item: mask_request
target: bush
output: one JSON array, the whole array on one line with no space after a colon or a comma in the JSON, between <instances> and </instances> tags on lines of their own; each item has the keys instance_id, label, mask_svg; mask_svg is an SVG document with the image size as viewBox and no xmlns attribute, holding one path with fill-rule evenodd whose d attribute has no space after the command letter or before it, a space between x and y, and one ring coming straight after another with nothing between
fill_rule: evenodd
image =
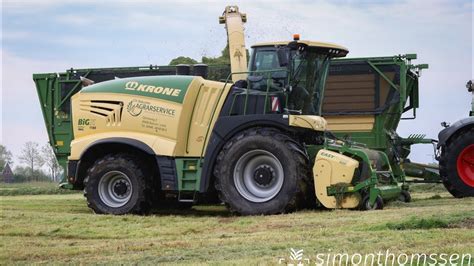
<instances>
[{"instance_id":1,"label":"bush","mask_svg":"<svg viewBox=\"0 0 474 266\"><path fill-rule=\"evenodd\" d=\"M34 171L31 175L31 171L28 167L17 166L14 170L14 177L15 183L18 183L32 181L41 181L50 182L51 180L49 176L39 169Z\"/></svg>"},{"instance_id":2,"label":"bush","mask_svg":"<svg viewBox=\"0 0 474 266\"><path fill-rule=\"evenodd\" d=\"M28 182L12 184L0 184L0 196L5 196L28 195L41 195L62 194L67 194L78 193L81 191L70 190L59 188L59 184L52 182L46 182Z\"/></svg>"},{"instance_id":3,"label":"bush","mask_svg":"<svg viewBox=\"0 0 474 266\"><path fill-rule=\"evenodd\" d=\"M169 64L170 65L186 64L193 65L198 63L197 61L189 57L179 56L179 57L172 59Z\"/></svg>"},{"instance_id":4,"label":"bush","mask_svg":"<svg viewBox=\"0 0 474 266\"><path fill-rule=\"evenodd\" d=\"M388 223L386 224L387 228L394 230L402 230L423 229L445 228L449 226L449 222L436 218L421 218L412 217L412 218L406 221L404 221L396 223Z\"/></svg>"}]
</instances>

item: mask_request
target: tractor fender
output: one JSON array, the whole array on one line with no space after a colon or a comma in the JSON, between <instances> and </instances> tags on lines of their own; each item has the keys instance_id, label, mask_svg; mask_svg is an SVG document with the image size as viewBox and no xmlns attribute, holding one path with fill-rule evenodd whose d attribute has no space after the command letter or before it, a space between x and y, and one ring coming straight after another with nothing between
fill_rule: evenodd
<instances>
[{"instance_id":1,"label":"tractor fender","mask_svg":"<svg viewBox=\"0 0 474 266\"><path fill-rule=\"evenodd\" d=\"M99 145L110 144L123 144L131 146L140 150L148 154L153 155L155 154L152 148L146 144L138 140L134 139L118 137L110 137L112 138L107 138L98 140L91 143L82 153L80 157L81 159L86 154L87 154L90 149Z\"/></svg>"},{"instance_id":2,"label":"tractor fender","mask_svg":"<svg viewBox=\"0 0 474 266\"><path fill-rule=\"evenodd\" d=\"M474 126L474 117L469 117L460 120L448 127L439 132L438 137L439 141L437 145L438 149L445 145L448 140L454 135L461 130Z\"/></svg>"},{"instance_id":3,"label":"tractor fender","mask_svg":"<svg viewBox=\"0 0 474 266\"><path fill-rule=\"evenodd\" d=\"M85 172L84 172L87 167L87 163L83 160L88 156L94 154L94 149L99 147L103 145L114 144L125 145L136 149L150 155L154 155L154 152L150 146L138 140L134 139L118 137L111 137L98 140L91 143L81 152L79 159L72 160L68 160L67 173L68 181L74 185L82 184L82 179Z\"/></svg>"}]
</instances>

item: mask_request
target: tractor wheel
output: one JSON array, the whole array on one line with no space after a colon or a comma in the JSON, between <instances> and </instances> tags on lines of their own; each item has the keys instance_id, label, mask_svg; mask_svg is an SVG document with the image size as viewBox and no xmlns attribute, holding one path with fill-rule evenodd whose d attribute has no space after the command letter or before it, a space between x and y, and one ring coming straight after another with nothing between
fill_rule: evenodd
<instances>
[{"instance_id":1,"label":"tractor wheel","mask_svg":"<svg viewBox=\"0 0 474 266\"><path fill-rule=\"evenodd\" d=\"M440 175L444 185L449 192L455 197L461 198L462 197L474 197L474 127L469 130L463 131L452 138L443 148L439 162L440 168Z\"/></svg>"},{"instance_id":2,"label":"tractor wheel","mask_svg":"<svg viewBox=\"0 0 474 266\"><path fill-rule=\"evenodd\" d=\"M148 180L144 173L144 170L138 161L128 154L110 154L98 160L88 169L87 176L84 182L85 186L84 195L88 201L88 205L95 213L102 214L112 214L119 215L131 213L144 214L150 209L150 197Z\"/></svg>"},{"instance_id":3,"label":"tractor wheel","mask_svg":"<svg viewBox=\"0 0 474 266\"><path fill-rule=\"evenodd\" d=\"M361 210L379 210L383 209L384 205L382 197L379 195L378 195L374 204L370 204L369 200L370 198L369 194L368 194L362 199L360 207Z\"/></svg>"},{"instance_id":4,"label":"tractor wheel","mask_svg":"<svg viewBox=\"0 0 474 266\"><path fill-rule=\"evenodd\" d=\"M411 194L406 190L402 190L398 198L398 201L407 203L411 202Z\"/></svg>"},{"instance_id":5,"label":"tractor wheel","mask_svg":"<svg viewBox=\"0 0 474 266\"><path fill-rule=\"evenodd\" d=\"M288 136L275 129L263 128L256 128L242 132L228 141L218 156L214 172L216 177L215 186L221 199L232 212L244 215L274 214L289 212L304 207L304 203L311 199L311 195L314 195L314 186L310 185L307 180L311 173L310 167L307 159L298 143Z\"/></svg>"}]
</instances>

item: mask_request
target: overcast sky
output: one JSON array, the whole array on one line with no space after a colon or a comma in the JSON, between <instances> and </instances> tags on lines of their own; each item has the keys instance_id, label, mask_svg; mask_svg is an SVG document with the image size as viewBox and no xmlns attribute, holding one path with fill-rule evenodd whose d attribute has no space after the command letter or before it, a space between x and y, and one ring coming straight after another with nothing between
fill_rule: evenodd
<instances>
[{"instance_id":1,"label":"overcast sky","mask_svg":"<svg viewBox=\"0 0 474 266\"><path fill-rule=\"evenodd\" d=\"M466 81L473 78L473 1L433 1L423 0L403 1L348 0L326 1L214 1L167 1L65 1L2 0L1 96L2 112L0 142L13 152L16 159L20 153L23 143L30 140L43 144L47 142L47 136L32 77L32 73L53 72L62 72L69 68L136 66L153 64L164 65L179 54L199 59L203 56L218 56L226 43L225 27L218 24L218 19L227 4L236 4L249 16L245 31L247 47L256 42L290 39L293 33L300 33L303 39L326 41L340 44L349 48L349 57L372 56L389 56L408 53L418 53L418 59L414 63L428 63L430 68L424 71L420 81L421 106L416 120L402 122L398 131L403 136L413 133L424 133L436 139L441 120L453 122L468 115L471 98L464 86ZM431 162L433 152L429 145L416 147L411 156L413 161Z\"/></svg>"}]
</instances>

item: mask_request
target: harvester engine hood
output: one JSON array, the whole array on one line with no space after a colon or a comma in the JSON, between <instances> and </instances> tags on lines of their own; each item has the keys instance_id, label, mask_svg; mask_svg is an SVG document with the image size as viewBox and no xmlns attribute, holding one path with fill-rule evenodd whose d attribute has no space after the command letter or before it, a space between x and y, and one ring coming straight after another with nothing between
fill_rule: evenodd
<instances>
[{"instance_id":1,"label":"harvester engine hood","mask_svg":"<svg viewBox=\"0 0 474 266\"><path fill-rule=\"evenodd\" d=\"M182 103L185 95L192 81L198 77L190 76L151 76L149 77L142 77L119 79L108 81L85 87L81 91L81 93L114 93L127 94L148 97L161 99L178 103Z\"/></svg>"}]
</instances>

